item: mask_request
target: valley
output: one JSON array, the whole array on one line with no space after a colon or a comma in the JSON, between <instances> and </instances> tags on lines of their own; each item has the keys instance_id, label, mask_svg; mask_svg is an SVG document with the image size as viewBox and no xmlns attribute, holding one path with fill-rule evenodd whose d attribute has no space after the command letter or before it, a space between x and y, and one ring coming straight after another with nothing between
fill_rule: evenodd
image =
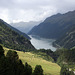
<instances>
[{"instance_id":1,"label":"valley","mask_svg":"<svg viewBox=\"0 0 75 75\"><path fill-rule=\"evenodd\" d=\"M1 19L0 20L0 75L34 75L75 75L74 73L75 69L75 11L71 11L64 14L60 14L60 13L53 15L47 18L42 22L39 24L39 22L34 22L33 21L31 25L30 23L32 22L25 23L26 22L14 23L15 24L20 24L17 30L16 28L15 28L10 25ZM24 24L26 24L28 25L26 29L25 30ZM20 28L22 24L22 28L24 27L24 29L21 29ZM58 46L59 46L59 48L55 48ZM29 26L32 25L31 27ZM27 28L30 27L29 29ZM38 25L36 25L37 23ZM20 30L22 31L19 31Z\"/></svg>"}]
</instances>

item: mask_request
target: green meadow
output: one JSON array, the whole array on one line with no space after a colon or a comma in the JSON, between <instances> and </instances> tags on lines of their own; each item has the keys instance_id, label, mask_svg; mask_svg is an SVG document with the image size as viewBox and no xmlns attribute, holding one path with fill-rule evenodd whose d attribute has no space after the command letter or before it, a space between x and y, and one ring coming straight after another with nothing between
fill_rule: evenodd
<instances>
[{"instance_id":1,"label":"green meadow","mask_svg":"<svg viewBox=\"0 0 75 75\"><path fill-rule=\"evenodd\" d=\"M25 52L25 53L21 51L15 51L18 53L19 57L19 59L21 59L24 65L25 63L26 62L32 66L33 69L33 71L36 65L41 65L44 71L44 74L47 75L60 75L60 68L61 70L60 66L55 63L48 61L39 56L39 55L31 53L32 52ZM9 49L5 48L4 47L5 53L6 56L6 52L7 53Z\"/></svg>"}]
</instances>

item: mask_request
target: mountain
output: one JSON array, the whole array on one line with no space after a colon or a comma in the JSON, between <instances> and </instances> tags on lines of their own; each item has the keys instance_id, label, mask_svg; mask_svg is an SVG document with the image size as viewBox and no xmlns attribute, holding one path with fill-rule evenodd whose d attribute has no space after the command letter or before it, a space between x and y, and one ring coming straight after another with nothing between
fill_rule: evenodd
<instances>
[{"instance_id":1,"label":"mountain","mask_svg":"<svg viewBox=\"0 0 75 75\"><path fill-rule=\"evenodd\" d=\"M75 46L75 23L74 26L71 27L69 31L68 31L60 38L53 43L55 47L56 46L58 45L65 48L71 48Z\"/></svg>"},{"instance_id":2,"label":"mountain","mask_svg":"<svg viewBox=\"0 0 75 75\"><path fill-rule=\"evenodd\" d=\"M71 68L75 67L75 62L74 64L75 60L75 48L71 48L73 49L59 49L55 52L58 57L57 58L57 63L60 65L64 64L69 65L67 66Z\"/></svg>"},{"instance_id":3,"label":"mountain","mask_svg":"<svg viewBox=\"0 0 75 75\"><path fill-rule=\"evenodd\" d=\"M27 34L32 35L37 35L41 37L46 38L57 39L61 37L63 35L74 25L75 25L75 11L70 11L70 12L63 14L58 13L58 14L52 16L47 18L48 19L43 20L45 21L39 24L39 25L32 28L32 30Z\"/></svg>"},{"instance_id":4,"label":"mountain","mask_svg":"<svg viewBox=\"0 0 75 75\"><path fill-rule=\"evenodd\" d=\"M15 32L17 31L13 29L16 29L12 27L7 24L7 23L0 19L0 44L1 44L6 47L9 48L19 50L26 51L30 50L34 50L35 49L32 45L30 41L26 38L18 33L19 32Z\"/></svg>"},{"instance_id":5,"label":"mountain","mask_svg":"<svg viewBox=\"0 0 75 75\"><path fill-rule=\"evenodd\" d=\"M8 24L2 20L0 19L2 22L13 30L20 34L21 35L28 39L31 39L28 35L22 32Z\"/></svg>"},{"instance_id":6,"label":"mountain","mask_svg":"<svg viewBox=\"0 0 75 75\"><path fill-rule=\"evenodd\" d=\"M32 28L40 23L40 22L35 21L32 21L28 22L22 22L14 23L10 23L11 27L12 26L25 33L28 33Z\"/></svg>"}]
</instances>

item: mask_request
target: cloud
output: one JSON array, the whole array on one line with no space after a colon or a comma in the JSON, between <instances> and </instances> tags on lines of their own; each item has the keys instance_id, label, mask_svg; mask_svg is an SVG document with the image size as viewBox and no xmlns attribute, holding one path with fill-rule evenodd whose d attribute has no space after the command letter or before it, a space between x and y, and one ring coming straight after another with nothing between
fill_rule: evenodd
<instances>
[{"instance_id":1,"label":"cloud","mask_svg":"<svg viewBox=\"0 0 75 75\"><path fill-rule=\"evenodd\" d=\"M46 19L45 18L57 13L64 13L70 11L75 10L75 0L0 0L0 18L1 18L7 22L13 22L24 21L28 22L26 21L38 21Z\"/></svg>"}]
</instances>

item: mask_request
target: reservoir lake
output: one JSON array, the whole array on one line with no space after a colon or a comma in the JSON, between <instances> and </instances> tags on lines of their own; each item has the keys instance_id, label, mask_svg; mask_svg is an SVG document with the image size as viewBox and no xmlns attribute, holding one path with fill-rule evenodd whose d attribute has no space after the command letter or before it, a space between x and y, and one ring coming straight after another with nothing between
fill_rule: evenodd
<instances>
[{"instance_id":1,"label":"reservoir lake","mask_svg":"<svg viewBox=\"0 0 75 75\"><path fill-rule=\"evenodd\" d=\"M53 51L57 50L56 49L56 48L52 46L52 43L56 40L52 39L49 39L41 38L37 36L35 36L29 35L31 39L32 40L30 40L33 46L37 49L51 49Z\"/></svg>"}]
</instances>

